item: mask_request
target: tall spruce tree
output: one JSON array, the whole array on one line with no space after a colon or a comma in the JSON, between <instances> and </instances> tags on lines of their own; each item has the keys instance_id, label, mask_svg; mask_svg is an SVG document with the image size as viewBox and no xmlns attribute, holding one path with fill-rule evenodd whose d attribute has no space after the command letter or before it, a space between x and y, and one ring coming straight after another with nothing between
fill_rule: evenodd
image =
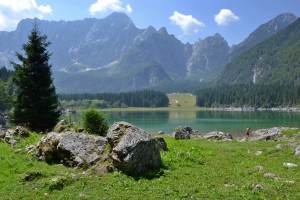
<instances>
[{"instance_id":1,"label":"tall spruce tree","mask_svg":"<svg viewBox=\"0 0 300 200\"><path fill-rule=\"evenodd\" d=\"M47 47L51 44L47 40L47 36L41 34L36 23L35 24L28 38L29 39L28 43L23 44L22 48L25 53L25 57L19 53L16 53L17 58L20 60L20 64L16 63L12 63L14 67L15 71L13 78L13 82L17 87L17 91L13 103L13 108L11 120L12 124L18 125L22 125L33 131L46 131L52 129L58 121L59 117L58 104L58 100L51 76L51 66L48 62L51 55L47 50Z\"/></svg>"}]
</instances>

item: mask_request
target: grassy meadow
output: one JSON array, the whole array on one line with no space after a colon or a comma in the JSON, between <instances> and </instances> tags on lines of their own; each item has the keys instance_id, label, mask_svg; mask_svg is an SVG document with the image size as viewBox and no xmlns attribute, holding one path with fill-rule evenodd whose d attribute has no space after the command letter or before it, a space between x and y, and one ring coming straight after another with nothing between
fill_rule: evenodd
<instances>
[{"instance_id":1,"label":"grassy meadow","mask_svg":"<svg viewBox=\"0 0 300 200\"><path fill-rule=\"evenodd\" d=\"M100 174L93 170L72 169L61 165L50 165L38 160L33 153L28 153L24 150L28 145L35 144L42 135L31 133L30 138L21 140L14 148L0 140L0 200L13 199L103 199L210 199L300 199L300 158L294 155L291 143L299 143L299 139L292 142L285 138L278 141L244 142L220 142L209 141L199 138L188 140L175 140L166 134L164 137L168 145L169 151L161 153L164 166L158 171L136 177L132 177L117 171L104 174ZM295 163L297 167L289 168L285 167L283 163ZM257 185L261 185L260 189L253 188ZM281 148L275 148L280 143ZM255 155L260 151L261 155Z\"/></svg>"}]
</instances>

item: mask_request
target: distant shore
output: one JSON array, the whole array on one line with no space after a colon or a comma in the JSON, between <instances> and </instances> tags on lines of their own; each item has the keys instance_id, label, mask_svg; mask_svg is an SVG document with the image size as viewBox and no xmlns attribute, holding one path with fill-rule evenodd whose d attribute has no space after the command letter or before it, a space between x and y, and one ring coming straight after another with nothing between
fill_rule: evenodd
<instances>
[{"instance_id":1,"label":"distant shore","mask_svg":"<svg viewBox=\"0 0 300 200\"><path fill-rule=\"evenodd\" d=\"M263 111L267 111L284 112L300 112L300 108L298 107L282 107L264 108L246 107L228 107L220 108L214 107L216 108L208 108L208 110L219 111L237 112L241 112L245 111L248 112Z\"/></svg>"}]
</instances>

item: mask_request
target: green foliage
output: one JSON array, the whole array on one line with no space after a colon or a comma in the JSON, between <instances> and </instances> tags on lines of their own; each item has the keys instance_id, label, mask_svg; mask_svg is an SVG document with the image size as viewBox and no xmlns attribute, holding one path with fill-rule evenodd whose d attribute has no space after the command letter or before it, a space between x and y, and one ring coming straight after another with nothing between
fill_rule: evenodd
<instances>
[{"instance_id":1,"label":"green foliage","mask_svg":"<svg viewBox=\"0 0 300 200\"><path fill-rule=\"evenodd\" d=\"M0 80L1 80L5 82L13 75L13 71L9 70L4 66L0 68Z\"/></svg>"},{"instance_id":2,"label":"green foliage","mask_svg":"<svg viewBox=\"0 0 300 200\"><path fill-rule=\"evenodd\" d=\"M11 70L7 70L5 67L1 67L3 68L0 68L0 112L4 112L4 111L9 109L10 107L10 100L11 102L10 95L11 95L9 91L10 89L9 84L10 86L11 78L11 77L13 73Z\"/></svg>"},{"instance_id":3,"label":"green foliage","mask_svg":"<svg viewBox=\"0 0 300 200\"><path fill-rule=\"evenodd\" d=\"M282 106L296 106L300 104L300 86L286 85L257 85L251 84L249 85L230 85L222 86L211 88L202 89L195 92L197 104L196 105L200 107L225 106L237 106L239 107L244 106L261 107L266 108Z\"/></svg>"},{"instance_id":4,"label":"green foliage","mask_svg":"<svg viewBox=\"0 0 300 200\"><path fill-rule=\"evenodd\" d=\"M24 56L18 53L16 55L22 64L13 63L15 71L13 78L13 82L17 88L17 92L13 104L13 110L11 120L13 124L25 126L34 131L44 131L52 129L59 119L58 102L51 76L51 67L48 63L51 54L48 53L47 48L50 44L47 40L47 36L40 33L36 24L28 37L29 41L23 45L23 49L26 55Z\"/></svg>"},{"instance_id":5,"label":"green foliage","mask_svg":"<svg viewBox=\"0 0 300 200\"><path fill-rule=\"evenodd\" d=\"M106 115L100 111L97 111L93 109L88 109L88 110L84 112L83 119L83 124L84 130L88 133L103 136L105 136L109 127Z\"/></svg>"},{"instance_id":6,"label":"green foliage","mask_svg":"<svg viewBox=\"0 0 300 200\"><path fill-rule=\"evenodd\" d=\"M169 100L166 94L161 92L154 91L148 90L144 90L142 91L138 91L119 93L101 93L91 94L93 93L87 94L88 93L82 94L59 94L58 96L61 101L68 101L73 103L77 105L81 101L82 104L89 107L90 106L94 108L118 107L128 107L126 106L133 107L165 107L169 105ZM100 101L94 101L98 99Z\"/></svg>"},{"instance_id":7,"label":"green foliage","mask_svg":"<svg viewBox=\"0 0 300 200\"><path fill-rule=\"evenodd\" d=\"M296 134L300 134L299 128L298 130L288 130L282 131L282 134L289 136L292 136Z\"/></svg>"}]
</instances>

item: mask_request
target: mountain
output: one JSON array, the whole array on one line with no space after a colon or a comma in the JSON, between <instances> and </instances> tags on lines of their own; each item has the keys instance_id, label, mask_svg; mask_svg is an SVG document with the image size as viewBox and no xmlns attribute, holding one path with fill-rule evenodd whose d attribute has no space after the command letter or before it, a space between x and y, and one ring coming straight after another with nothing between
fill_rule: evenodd
<instances>
[{"instance_id":1,"label":"mountain","mask_svg":"<svg viewBox=\"0 0 300 200\"><path fill-rule=\"evenodd\" d=\"M215 75L219 73L226 63L226 60L228 56L230 48L226 40L219 34L214 34L216 35L208 37L203 40L200 40L195 43L192 48L192 53L187 63L188 76L192 78L203 79L207 78L208 75Z\"/></svg>"},{"instance_id":2,"label":"mountain","mask_svg":"<svg viewBox=\"0 0 300 200\"><path fill-rule=\"evenodd\" d=\"M293 14L289 13L284 13L279 15L273 19L264 24L260 26L247 37L244 41L237 45L234 45L231 47L228 59L230 61L232 60L255 45L269 38L275 34L279 31L285 28L296 20L297 18L298 17Z\"/></svg>"},{"instance_id":3,"label":"mountain","mask_svg":"<svg viewBox=\"0 0 300 200\"><path fill-rule=\"evenodd\" d=\"M300 85L300 17L296 21L267 40L255 46L241 55L226 66L219 79L219 84L257 84L264 85L273 84Z\"/></svg>"},{"instance_id":4,"label":"mountain","mask_svg":"<svg viewBox=\"0 0 300 200\"><path fill-rule=\"evenodd\" d=\"M102 19L93 18L74 21L51 21L27 19L21 21L15 31L10 32L0 31L0 66L4 65L11 69L10 61L16 61L15 51L21 52L21 45L27 41L27 36L36 20L42 33L47 35L48 39L51 43L48 52L53 53L50 60L57 92L61 93L94 92L113 92L133 90L148 88L169 88L174 91L180 90L180 87L187 89L204 82L214 80L228 62L256 44L285 27L294 20L295 16L291 14L283 14L258 28L243 42L237 46L229 47L225 39L219 33L198 41L193 44L184 44L163 27L158 30L151 26L144 29L137 28L129 17L122 13L113 13Z\"/></svg>"}]
</instances>

